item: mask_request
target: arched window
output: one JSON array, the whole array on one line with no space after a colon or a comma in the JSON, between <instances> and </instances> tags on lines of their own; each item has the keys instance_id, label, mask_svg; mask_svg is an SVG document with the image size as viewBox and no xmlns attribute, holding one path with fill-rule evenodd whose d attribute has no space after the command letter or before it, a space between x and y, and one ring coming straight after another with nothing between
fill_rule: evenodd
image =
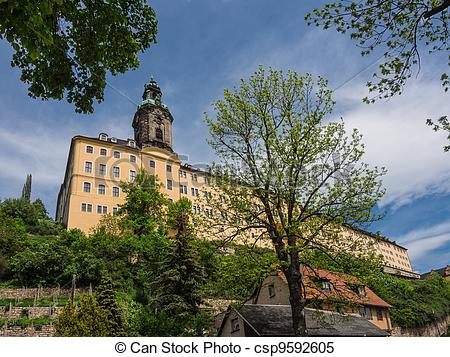
<instances>
[{"instance_id":1,"label":"arched window","mask_svg":"<svg viewBox=\"0 0 450 357\"><path fill-rule=\"evenodd\" d=\"M163 133L161 129L162 128L156 128L156 139L163 140Z\"/></svg>"}]
</instances>

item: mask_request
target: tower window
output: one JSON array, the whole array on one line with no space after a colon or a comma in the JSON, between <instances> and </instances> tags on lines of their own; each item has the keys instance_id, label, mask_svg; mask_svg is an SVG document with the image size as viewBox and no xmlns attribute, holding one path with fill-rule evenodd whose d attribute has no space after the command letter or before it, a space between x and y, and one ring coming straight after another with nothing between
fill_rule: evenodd
<instances>
[{"instance_id":1,"label":"tower window","mask_svg":"<svg viewBox=\"0 0 450 357\"><path fill-rule=\"evenodd\" d=\"M166 171L168 172L172 172L172 166L168 164L166 166Z\"/></svg>"},{"instance_id":2,"label":"tower window","mask_svg":"<svg viewBox=\"0 0 450 357\"><path fill-rule=\"evenodd\" d=\"M86 153L93 153L93 147L91 146L86 146Z\"/></svg>"},{"instance_id":3,"label":"tower window","mask_svg":"<svg viewBox=\"0 0 450 357\"><path fill-rule=\"evenodd\" d=\"M106 189L105 185L101 184L99 185L98 186L98 194L103 195L105 195Z\"/></svg>"},{"instance_id":4,"label":"tower window","mask_svg":"<svg viewBox=\"0 0 450 357\"><path fill-rule=\"evenodd\" d=\"M163 133L161 129L162 128L156 128L156 134L155 132L156 139L163 140Z\"/></svg>"},{"instance_id":5,"label":"tower window","mask_svg":"<svg viewBox=\"0 0 450 357\"><path fill-rule=\"evenodd\" d=\"M173 186L173 184L172 180L168 179L167 182L167 188L168 190L172 190Z\"/></svg>"},{"instance_id":6,"label":"tower window","mask_svg":"<svg viewBox=\"0 0 450 357\"><path fill-rule=\"evenodd\" d=\"M103 156L107 156L107 150L105 148L101 148L100 151L100 155Z\"/></svg>"},{"instance_id":7,"label":"tower window","mask_svg":"<svg viewBox=\"0 0 450 357\"><path fill-rule=\"evenodd\" d=\"M155 161L154 160L150 160L149 163L149 167L151 168L155 168L156 166Z\"/></svg>"},{"instance_id":8,"label":"tower window","mask_svg":"<svg viewBox=\"0 0 450 357\"><path fill-rule=\"evenodd\" d=\"M88 182L84 182L83 191L88 193L91 192L91 184Z\"/></svg>"}]
</instances>

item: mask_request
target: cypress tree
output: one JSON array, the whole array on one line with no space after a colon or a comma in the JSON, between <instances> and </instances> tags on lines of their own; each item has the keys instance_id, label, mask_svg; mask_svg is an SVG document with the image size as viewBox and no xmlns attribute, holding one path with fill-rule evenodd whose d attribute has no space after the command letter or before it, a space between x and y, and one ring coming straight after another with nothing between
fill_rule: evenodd
<instances>
[{"instance_id":1,"label":"cypress tree","mask_svg":"<svg viewBox=\"0 0 450 357\"><path fill-rule=\"evenodd\" d=\"M96 299L100 307L106 312L108 320L109 326L112 336L117 336L122 330L122 318L120 310L118 306L115 298L115 294L111 278L108 277L103 279L98 287L96 294Z\"/></svg>"},{"instance_id":2,"label":"cypress tree","mask_svg":"<svg viewBox=\"0 0 450 357\"><path fill-rule=\"evenodd\" d=\"M32 174L28 174L26 180L26 181L23 187L22 192L21 198L26 201L30 202L31 196Z\"/></svg>"}]
</instances>

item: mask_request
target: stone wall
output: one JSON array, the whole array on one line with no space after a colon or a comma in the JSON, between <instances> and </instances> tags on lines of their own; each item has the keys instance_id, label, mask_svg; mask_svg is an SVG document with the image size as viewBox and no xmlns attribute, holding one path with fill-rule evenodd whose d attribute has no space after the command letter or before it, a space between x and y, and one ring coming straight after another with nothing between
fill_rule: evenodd
<instances>
[{"instance_id":1,"label":"stone wall","mask_svg":"<svg viewBox=\"0 0 450 357\"><path fill-rule=\"evenodd\" d=\"M40 297L47 297L55 295L59 296L63 295L68 297L72 291L70 289L50 288L23 288L19 289L15 288L0 288L0 299L18 299ZM80 288L75 290L76 295L89 292L89 288Z\"/></svg>"},{"instance_id":2,"label":"stone wall","mask_svg":"<svg viewBox=\"0 0 450 357\"><path fill-rule=\"evenodd\" d=\"M438 321L421 327L413 328L405 328L395 327L390 334L394 337L436 337L441 336L447 333L448 327L450 323L450 315Z\"/></svg>"},{"instance_id":3,"label":"stone wall","mask_svg":"<svg viewBox=\"0 0 450 357\"><path fill-rule=\"evenodd\" d=\"M0 319L15 319L23 317L34 318L47 316L56 317L63 309L63 307L12 307L11 309L8 307L0 307Z\"/></svg>"},{"instance_id":4,"label":"stone wall","mask_svg":"<svg viewBox=\"0 0 450 357\"><path fill-rule=\"evenodd\" d=\"M45 325L39 328L31 326L24 327L16 326L9 327L5 324L0 330L0 337L49 337L53 336L55 331L53 325Z\"/></svg>"}]
</instances>

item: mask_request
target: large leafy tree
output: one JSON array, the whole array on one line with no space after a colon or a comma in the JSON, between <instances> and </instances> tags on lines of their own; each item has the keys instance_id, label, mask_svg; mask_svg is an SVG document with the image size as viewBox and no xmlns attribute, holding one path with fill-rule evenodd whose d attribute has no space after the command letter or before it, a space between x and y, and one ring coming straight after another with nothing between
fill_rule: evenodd
<instances>
[{"instance_id":1,"label":"large leafy tree","mask_svg":"<svg viewBox=\"0 0 450 357\"><path fill-rule=\"evenodd\" d=\"M137 54L156 42L157 22L155 13L145 0L86 1L78 0L40 0L36 1L0 0L0 39L4 38L10 43L15 51L11 62L12 66L17 67L22 71L21 80L28 84L29 96L45 99L62 99L65 95L69 103L74 103L77 112L93 112L93 100L102 101L108 71L113 75L137 68L140 64Z\"/></svg>"},{"instance_id":2,"label":"large leafy tree","mask_svg":"<svg viewBox=\"0 0 450 357\"><path fill-rule=\"evenodd\" d=\"M230 238L243 236L252 231L255 238L269 238L273 245L281 268L288 281L294 333L298 335L305 335L305 321L304 317L305 295L301 266L310 266L307 259L309 250L319 250L329 255L334 250L364 252L363 241L342 239L342 224L349 224L360 227L380 217L373 213L373 207L384 192L379 179L385 170L376 168L372 169L361 161L364 151L360 134L355 130L348 136L342 122L325 122L334 104L325 80L320 78L316 81L309 75L301 76L291 71L284 74L280 71L261 68L247 80L242 80L239 87L232 90L225 90L224 98L214 103L215 117L205 116L211 136L210 144L221 161L214 172L213 184L220 196L213 196L209 204L216 207L209 223L211 228L219 229Z\"/></svg>"},{"instance_id":3,"label":"large leafy tree","mask_svg":"<svg viewBox=\"0 0 450 357\"><path fill-rule=\"evenodd\" d=\"M421 53L426 52L436 55L443 54L447 59L450 67L450 58L448 54L450 47L450 33L449 29L450 11L450 0L370 0L348 1L340 0L326 4L323 8L316 9L306 15L307 23L316 25L325 29L334 28L341 33L349 33L351 38L355 40L361 49L361 55L368 55L375 51L383 51L384 61L379 65L379 69L367 83L369 90L374 95L363 99L368 103L373 102L378 99L391 97L397 94L401 94L407 81L415 72L420 70L421 60ZM450 133L448 117L443 115L435 122L428 118L427 123L436 131L441 129ZM444 67L440 78L445 92L450 88L450 76ZM445 146L443 150L448 151L450 146Z\"/></svg>"}]
</instances>

